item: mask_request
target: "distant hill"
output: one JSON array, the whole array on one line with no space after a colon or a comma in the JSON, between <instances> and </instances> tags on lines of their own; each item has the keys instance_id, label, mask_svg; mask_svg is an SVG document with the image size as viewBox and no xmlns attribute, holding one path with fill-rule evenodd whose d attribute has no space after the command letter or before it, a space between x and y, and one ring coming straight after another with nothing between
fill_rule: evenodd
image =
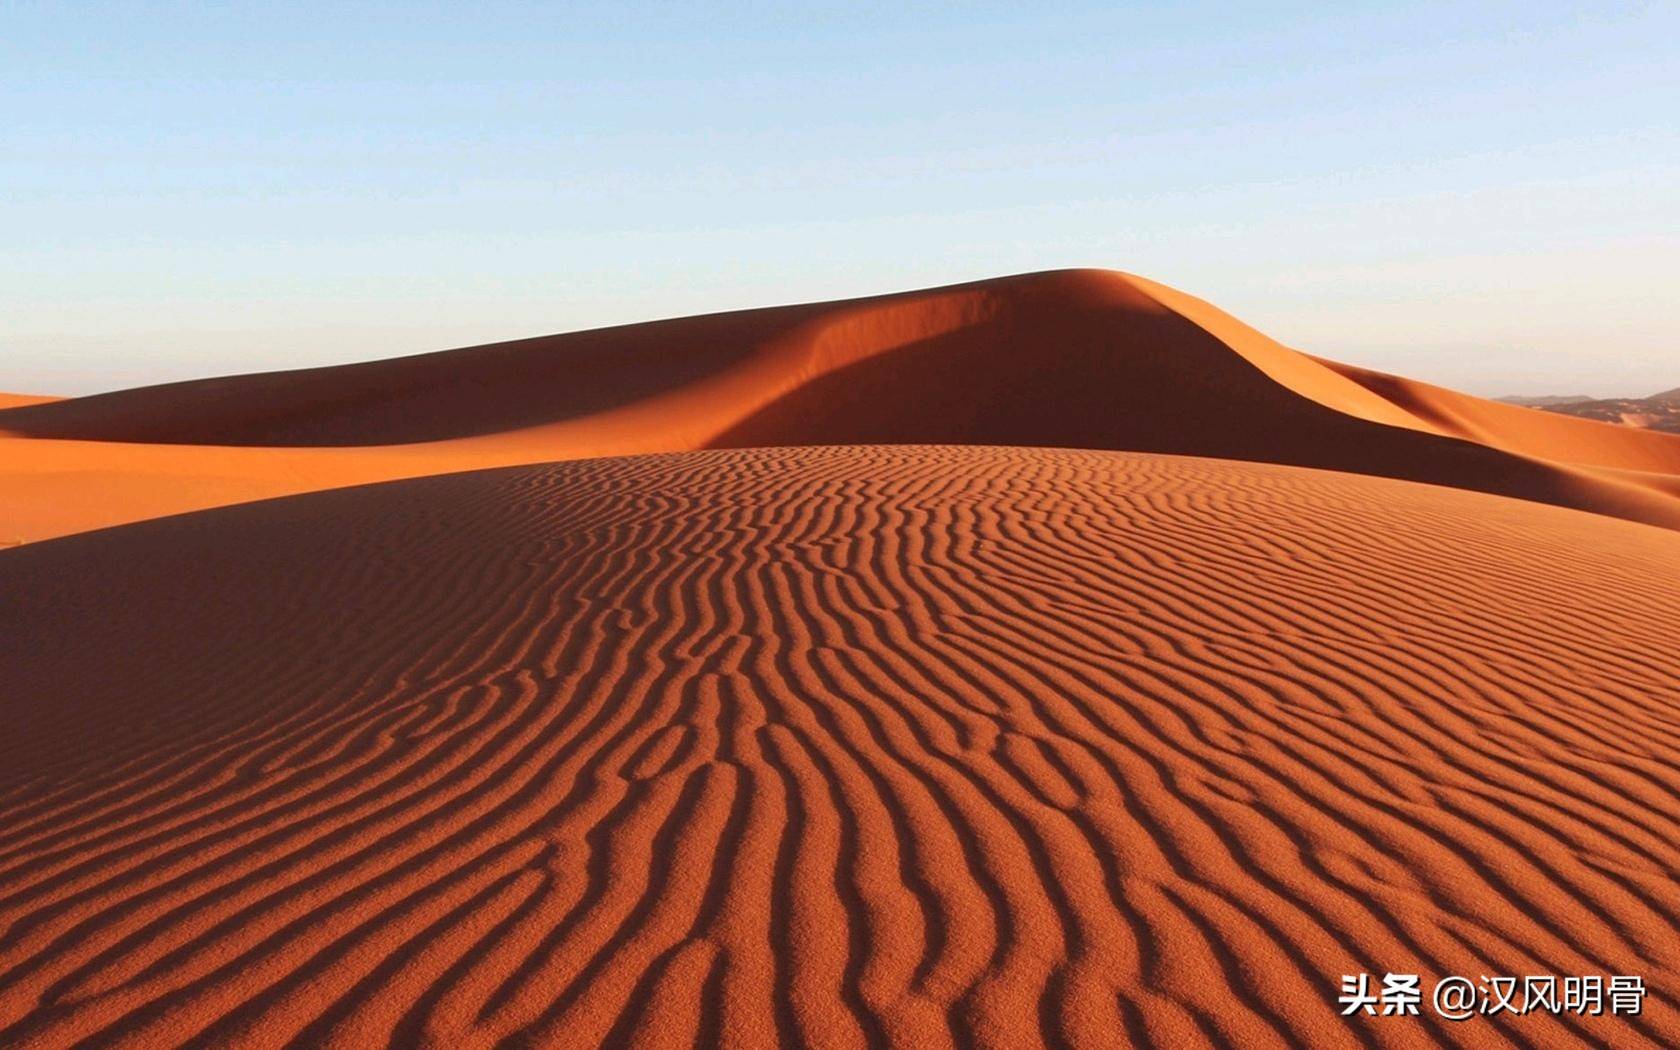
<instances>
[{"instance_id":1,"label":"distant hill","mask_svg":"<svg viewBox=\"0 0 1680 1050\"><path fill-rule=\"evenodd\" d=\"M1526 407L1547 408L1593 401L1594 399L1585 395L1558 395L1524 396L1517 395L1495 398L1501 402Z\"/></svg>"},{"instance_id":2,"label":"distant hill","mask_svg":"<svg viewBox=\"0 0 1680 1050\"><path fill-rule=\"evenodd\" d=\"M1562 395L1527 397L1517 396L1498 398L1502 402L1536 408L1582 418L1662 432L1680 434L1680 386L1643 398L1618 398L1598 399L1575 395Z\"/></svg>"}]
</instances>

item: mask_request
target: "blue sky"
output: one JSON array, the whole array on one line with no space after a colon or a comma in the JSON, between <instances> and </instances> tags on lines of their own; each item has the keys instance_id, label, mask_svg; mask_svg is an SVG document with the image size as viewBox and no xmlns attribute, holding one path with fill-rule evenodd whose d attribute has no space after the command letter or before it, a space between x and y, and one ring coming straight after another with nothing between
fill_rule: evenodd
<instances>
[{"instance_id":1,"label":"blue sky","mask_svg":"<svg viewBox=\"0 0 1680 1050\"><path fill-rule=\"evenodd\" d=\"M5 4L0 19L0 390L75 393L201 375L328 363L679 314L873 293L1060 266L1106 266L1142 273L1208 299L1300 349L1483 392L1651 393L1680 379L1680 4L1526 4L834 5L227 5Z\"/></svg>"}]
</instances>

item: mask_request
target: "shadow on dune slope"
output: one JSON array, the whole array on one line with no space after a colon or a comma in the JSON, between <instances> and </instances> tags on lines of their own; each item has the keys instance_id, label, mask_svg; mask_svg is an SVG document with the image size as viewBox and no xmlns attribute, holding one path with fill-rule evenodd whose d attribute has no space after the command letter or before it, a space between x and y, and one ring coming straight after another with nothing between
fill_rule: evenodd
<instances>
[{"instance_id":1,"label":"shadow on dune slope","mask_svg":"<svg viewBox=\"0 0 1680 1050\"><path fill-rule=\"evenodd\" d=\"M438 472L590 457L726 447L877 443L958 443L1169 452L1301 465L1459 486L1679 528L1680 437L1639 432L1506 406L1312 358L1282 346L1199 300L1141 278L1109 271L1072 269L857 300L707 315L352 365L171 384L0 411L0 431L36 504L77 498L76 477L104 476L146 497L129 509L119 497L77 518L39 524L46 535L155 515L178 486L180 510L216 505L232 476L261 496Z\"/></svg>"}]
</instances>

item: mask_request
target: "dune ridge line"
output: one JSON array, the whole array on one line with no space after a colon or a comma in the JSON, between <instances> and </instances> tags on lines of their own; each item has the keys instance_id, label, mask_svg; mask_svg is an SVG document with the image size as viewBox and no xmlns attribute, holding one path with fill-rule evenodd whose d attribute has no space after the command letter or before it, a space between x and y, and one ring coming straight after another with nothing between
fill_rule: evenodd
<instances>
[{"instance_id":1,"label":"dune ridge line","mask_svg":"<svg viewBox=\"0 0 1680 1050\"><path fill-rule=\"evenodd\" d=\"M1165 452L1311 466L1493 492L1674 528L1680 527L1680 437L1505 405L1311 357L1284 347L1204 302L1143 278L1112 271L1068 269L856 300L706 315L341 366L209 379L0 409L0 535L33 540L252 499L449 471L648 452L808 444L955 443Z\"/></svg>"}]
</instances>

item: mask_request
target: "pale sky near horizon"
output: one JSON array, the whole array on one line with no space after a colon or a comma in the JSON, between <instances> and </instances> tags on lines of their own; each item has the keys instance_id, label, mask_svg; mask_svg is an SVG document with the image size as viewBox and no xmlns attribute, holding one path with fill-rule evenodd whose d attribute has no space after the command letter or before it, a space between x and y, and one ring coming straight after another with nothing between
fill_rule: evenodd
<instances>
[{"instance_id":1,"label":"pale sky near horizon","mask_svg":"<svg viewBox=\"0 0 1680 1050\"><path fill-rule=\"evenodd\" d=\"M1481 393L1648 394L1680 382L1680 4L1537 3L1160 5L752 4L197 5L5 4L0 23L0 391L73 394L208 375L334 363L683 314L876 293L1063 266L1104 266L1140 273L1204 298L1298 349Z\"/></svg>"}]
</instances>

